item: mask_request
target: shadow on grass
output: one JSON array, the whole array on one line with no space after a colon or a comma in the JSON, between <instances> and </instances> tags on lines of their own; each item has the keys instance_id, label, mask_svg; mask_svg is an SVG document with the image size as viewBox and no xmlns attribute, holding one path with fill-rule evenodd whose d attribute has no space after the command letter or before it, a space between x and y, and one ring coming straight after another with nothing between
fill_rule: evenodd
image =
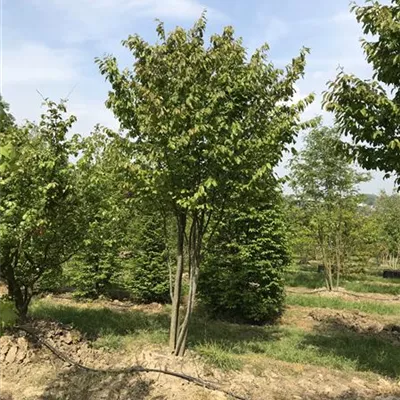
<instances>
[{"instance_id":1,"label":"shadow on grass","mask_svg":"<svg viewBox=\"0 0 400 400\"><path fill-rule=\"evenodd\" d=\"M64 372L59 373L53 381L49 383L44 392L40 397L40 400L57 400L66 399L81 400L97 400L101 399L118 400L141 400L148 399L154 381L142 379L139 375L126 374L117 376L101 373L95 373L84 371L77 369L72 369Z\"/></svg>"},{"instance_id":2,"label":"shadow on grass","mask_svg":"<svg viewBox=\"0 0 400 400\"><path fill-rule=\"evenodd\" d=\"M306 334L300 345L306 347L311 347L319 352L321 356L331 355L345 359L353 363L356 370L361 371L369 371L393 378L400 377L400 341L396 342L397 339L392 340L377 333L357 333L344 323L340 323L336 320L326 322L317 326L314 332Z\"/></svg>"},{"instance_id":3,"label":"shadow on grass","mask_svg":"<svg viewBox=\"0 0 400 400\"><path fill-rule=\"evenodd\" d=\"M165 313L157 313L151 314L138 310L118 311L107 308L84 308L62 305L54 305L38 302L32 308L30 315L35 318L51 320L71 325L77 330L84 334L88 339L93 340L105 334L124 335L128 335L146 331L153 332L167 329L169 322L169 316Z\"/></svg>"},{"instance_id":4,"label":"shadow on grass","mask_svg":"<svg viewBox=\"0 0 400 400\"><path fill-rule=\"evenodd\" d=\"M169 325L169 315L165 310L158 313L149 313L139 310L115 310L107 308L83 308L65 305L51 304L39 301L32 307L31 316L35 318L55 321L70 325L85 335L87 339L94 340L101 336L107 335L131 335L143 333L150 335L164 331L166 342ZM279 338L280 331L279 327L268 329L258 326L244 325L209 319L203 313L199 312L193 318L190 328L189 344L194 346L211 341L223 345L232 346L237 343L246 341L251 342L274 340Z\"/></svg>"}]
</instances>

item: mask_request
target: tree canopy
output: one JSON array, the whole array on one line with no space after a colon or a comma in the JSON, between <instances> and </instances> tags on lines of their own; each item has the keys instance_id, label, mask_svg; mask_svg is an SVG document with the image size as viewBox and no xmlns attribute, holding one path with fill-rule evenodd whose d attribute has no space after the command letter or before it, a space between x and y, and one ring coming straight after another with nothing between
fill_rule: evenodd
<instances>
[{"instance_id":1,"label":"tree canopy","mask_svg":"<svg viewBox=\"0 0 400 400\"><path fill-rule=\"evenodd\" d=\"M374 1L364 6L353 4L352 9L356 16L358 22L362 25L364 34L369 36L361 42L368 62L372 65L374 72L372 79L363 80L352 74L340 72L334 81L329 83L329 89L325 94L324 103L327 110L334 112L337 124L344 133L353 139L351 150L362 166L368 169L379 169L386 172L386 177L393 173L400 188L400 37L400 5L398 0L391 0L390 4L384 5Z\"/></svg>"}]
</instances>

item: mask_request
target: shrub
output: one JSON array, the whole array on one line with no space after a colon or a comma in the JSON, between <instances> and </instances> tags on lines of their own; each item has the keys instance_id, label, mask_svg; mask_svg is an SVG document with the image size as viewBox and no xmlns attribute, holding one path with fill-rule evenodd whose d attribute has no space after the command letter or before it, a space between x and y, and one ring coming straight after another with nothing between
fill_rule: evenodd
<instances>
[{"instance_id":1,"label":"shrub","mask_svg":"<svg viewBox=\"0 0 400 400\"><path fill-rule=\"evenodd\" d=\"M244 207L240 210L227 211L223 223L218 230L205 257L204 268L200 277L199 288L201 300L213 315L246 322L259 324L272 321L280 315L283 309L283 269L289 263L280 208L271 201L259 207Z\"/></svg>"},{"instance_id":2,"label":"shrub","mask_svg":"<svg viewBox=\"0 0 400 400\"><path fill-rule=\"evenodd\" d=\"M169 275L167 253L161 220L156 216L148 216L138 219L134 227L134 234L132 246L132 258L127 262L123 272L127 277L124 283L131 293L135 301L143 303L159 302L164 303L170 301L169 288Z\"/></svg>"}]
</instances>

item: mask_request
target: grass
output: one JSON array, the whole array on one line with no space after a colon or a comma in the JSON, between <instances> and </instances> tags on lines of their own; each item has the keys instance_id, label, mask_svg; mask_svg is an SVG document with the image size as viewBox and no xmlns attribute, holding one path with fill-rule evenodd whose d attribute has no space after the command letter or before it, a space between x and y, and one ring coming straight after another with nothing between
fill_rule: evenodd
<instances>
[{"instance_id":1,"label":"grass","mask_svg":"<svg viewBox=\"0 0 400 400\"><path fill-rule=\"evenodd\" d=\"M339 297L324 297L316 295L296 294L289 293L286 299L286 304L291 305L309 307L326 308L342 310L357 310L366 313L384 315L400 315L400 304L392 304L375 301L351 301L345 300Z\"/></svg>"},{"instance_id":2,"label":"grass","mask_svg":"<svg viewBox=\"0 0 400 400\"><path fill-rule=\"evenodd\" d=\"M121 346L125 341L126 337L132 338L138 341L144 340L148 342L157 343L162 343L166 341L168 336L168 316L165 312L149 314L139 310L120 311L116 311L106 308L92 308L55 304L45 300L38 300L31 305L30 315L35 318L53 320L72 326L86 336L89 340L93 340L96 346L114 349Z\"/></svg>"},{"instance_id":3,"label":"grass","mask_svg":"<svg viewBox=\"0 0 400 400\"><path fill-rule=\"evenodd\" d=\"M400 279L390 279L390 280L375 276L358 274L359 275L341 277L340 286L350 291L361 292L378 293L396 295L400 295ZM298 287L300 286L312 289L323 287L325 286L324 277L323 273L319 273L315 271L310 271L288 270L285 279L287 286Z\"/></svg>"},{"instance_id":4,"label":"grass","mask_svg":"<svg viewBox=\"0 0 400 400\"><path fill-rule=\"evenodd\" d=\"M294 363L310 364L349 371L369 371L392 377L400 376L400 348L381 337L358 334L345 327L341 327L324 325L311 331L304 331L295 326L255 326L236 324L220 321L210 320L206 316L197 314L191 325L189 337L189 348L201 355L205 362L224 370L240 370L249 358L257 359L261 356ZM60 305L44 300L34 302L31 314L37 318L45 318L70 324L93 340L93 345L111 350L122 348L127 341L167 344L169 319L165 308L158 314L134 310L117 311L110 309ZM300 295L288 295L289 304L346 309L356 309L367 312L382 314L400 314L400 306L366 302L352 302L337 298L329 298Z\"/></svg>"}]
</instances>

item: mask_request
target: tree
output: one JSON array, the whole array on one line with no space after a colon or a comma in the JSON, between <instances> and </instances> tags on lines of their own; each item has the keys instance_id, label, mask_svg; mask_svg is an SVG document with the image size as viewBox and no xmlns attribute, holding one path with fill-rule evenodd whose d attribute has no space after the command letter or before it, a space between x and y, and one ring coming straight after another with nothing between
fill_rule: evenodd
<instances>
[{"instance_id":1,"label":"tree","mask_svg":"<svg viewBox=\"0 0 400 400\"><path fill-rule=\"evenodd\" d=\"M144 202L160 209L161 213L172 213L176 221L176 262L170 330L170 346L175 355L184 355L189 321L192 315L205 239L210 232L209 226L235 193L243 192L249 195L258 182L271 174L272 169L281 159L283 151L293 140L297 132L309 124L300 122L299 116L311 99L311 95L296 103L289 103L295 93L295 83L304 73L306 49L283 70L277 69L268 61L266 44L254 53L249 61L241 41L234 38L233 27L226 27L221 35L211 35L209 47L205 47L204 38L206 23L204 14L189 32L179 27L166 36L162 22L156 27L160 42L154 45L149 44L135 34L122 43L133 52L134 60L133 70L120 71L115 58L110 56L97 60L101 72L112 85L106 105L111 108L130 138L131 165L126 167L132 171L135 195ZM189 277L188 303L184 317L180 322L180 308L183 272L185 267L185 247Z\"/></svg>"},{"instance_id":2,"label":"tree","mask_svg":"<svg viewBox=\"0 0 400 400\"><path fill-rule=\"evenodd\" d=\"M340 273L346 257L346 237L349 237L352 227L352 223L360 198L357 194L357 184L368 179L366 175L357 172L351 165L351 160L341 149L340 134L337 129L320 126L310 131L306 137L304 149L292 159L290 164L291 174L290 184L294 191L298 206L304 209L307 217L306 223L309 227L309 231L314 237L324 264L325 270L326 285L329 290L333 289L332 268L333 264L336 264L336 285L339 285Z\"/></svg>"},{"instance_id":3,"label":"tree","mask_svg":"<svg viewBox=\"0 0 400 400\"><path fill-rule=\"evenodd\" d=\"M65 105L47 102L48 110L42 117L39 125L29 124L22 127L13 127L8 129L5 134L0 135L0 147L13 149L12 163L3 164L3 169L0 178L0 266L1 278L7 282L9 294L14 301L20 317L25 318L36 286L41 279L59 270L64 262L76 253L80 242L79 231L79 199L75 184L75 170L69 159L75 154L76 137L67 140L67 134L76 118L72 116L64 119Z\"/></svg>"},{"instance_id":4,"label":"tree","mask_svg":"<svg viewBox=\"0 0 400 400\"><path fill-rule=\"evenodd\" d=\"M351 74L340 72L334 81L329 84L329 89L325 94L324 103L327 110L334 112L337 124L341 131L353 138L353 144L349 147L352 153L363 167L369 169L379 169L385 171L387 178L392 172L396 177L396 182L400 187L400 59L400 5L398 0L391 0L391 5L383 5L376 1L364 6L358 6L353 3L352 9L355 13L358 22L362 24L364 34L373 35L371 40L362 39L362 45L368 61L372 66L374 70L373 80L363 80Z\"/></svg>"}]
</instances>

